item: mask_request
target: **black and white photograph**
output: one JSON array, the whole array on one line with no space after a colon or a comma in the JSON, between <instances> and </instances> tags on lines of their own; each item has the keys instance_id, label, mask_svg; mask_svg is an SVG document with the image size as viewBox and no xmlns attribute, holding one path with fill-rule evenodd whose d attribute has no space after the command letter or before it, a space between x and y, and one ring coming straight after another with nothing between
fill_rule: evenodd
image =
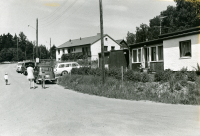
<instances>
[{"instance_id":1,"label":"black and white photograph","mask_svg":"<svg viewBox=\"0 0 200 136\"><path fill-rule=\"evenodd\" d=\"M0 7L0 129L0 136L200 136L200 12L200 0L0 0Z\"/></svg>"}]
</instances>

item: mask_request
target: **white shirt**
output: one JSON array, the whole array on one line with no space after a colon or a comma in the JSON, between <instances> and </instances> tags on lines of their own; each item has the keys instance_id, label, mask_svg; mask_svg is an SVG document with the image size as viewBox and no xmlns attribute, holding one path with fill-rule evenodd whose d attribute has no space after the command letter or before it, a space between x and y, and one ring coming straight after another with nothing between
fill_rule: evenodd
<instances>
[{"instance_id":1,"label":"white shirt","mask_svg":"<svg viewBox=\"0 0 200 136\"><path fill-rule=\"evenodd\" d=\"M4 75L4 79L8 79L8 75Z\"/></svg>"}]
</instances>

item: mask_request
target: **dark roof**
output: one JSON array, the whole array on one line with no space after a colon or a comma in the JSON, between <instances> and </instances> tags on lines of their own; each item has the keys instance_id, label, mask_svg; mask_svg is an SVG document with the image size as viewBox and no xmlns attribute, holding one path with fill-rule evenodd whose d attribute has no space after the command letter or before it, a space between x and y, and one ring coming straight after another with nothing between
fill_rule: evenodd
<instances>
[{"instance_id":1,"label":"dark roof","mask_svg":"<svg viewBox=\"0 0 200 136\"><path fill-rule=\"evenodd\" d=\"M152 40L138 43L128 45L131 46L136 46L147 45L151 44L162 43L163 41L163 40L175 38L179 37L184 36L195 34L196 34L200 33L200 27L195 27L191 28L175 32L163 34L158 36L160 37L157 39Z\"/></svg>"},{"instance_id":2,"label":"dark roof","mask_svg":"<svg viewBox=\"0 0 200 136\"><path fill-rule=\"evenodd\" d=\"M120 39L115 41L118 43L119 45L123 40L124 39Z\"/></svg>"},{"instance_id":3,"label":"dark roof","mask_svg":"<svg viewBox=\"0 0 200 136\"><path fill-rule=\"evenodd\" d=\"M101 35L100 34L96 34L98 35L94 36L82 38L70 40L57 47L58 48L68 47L72 47L86 45L90 45L96 42L101 39ZM104 37L107 36L113 40L117 43L114 39L109 36L110 35L105 34Z\"/></svg>"},{"instance_id":4,"label":"dark roof","mask_svg":"<svg viewBox=\"0 0 200 136\"><path fill-rule=\"evenodd\" d=\"M193 34L195 32L199 32L200 31L200 27L198 26L199 27L194 27L187 29L174 32L164 34L160 35L159 34L159 38L163 38L175 36L176 37L177 35L181 35L185 34L183 35L187 34L191 34L192 33Z\"/></svg>"},{"instance_id":5,"label":"dark roof","mask_svg":"<svg viewBox=\"0 0 200 136\"><path fill-rule=\"evenodd\" d=\"M153 39L155 40L151 40L143 42L132 44L129 45L129 47L134 46L149 45L150 44L162 43L163 40L161 39Z\"/></svg>"}]
</instances>

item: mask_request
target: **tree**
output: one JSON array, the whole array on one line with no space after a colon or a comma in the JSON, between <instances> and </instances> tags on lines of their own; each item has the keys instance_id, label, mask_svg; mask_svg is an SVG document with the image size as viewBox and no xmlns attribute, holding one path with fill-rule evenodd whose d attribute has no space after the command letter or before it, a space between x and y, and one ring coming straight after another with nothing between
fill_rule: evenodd
<instances>
[{"instance_id":1,"label":"tree","mask_svg":"<svg viewBox=\"0 0 200 136\"><path fill-rule=\"evenodd\" d=\"M54 44L50 49L50 51L52 59L56 59L56 46Z\"/></svg>"},{"instance_id":2,"label":"tree","mask_svg":"<svg viewBox=\"0 0 200 136\"><path fill-rule=\"evenodd\" d=\"M26 49L27 39L25 38L27 38L23 32L20 32L19 35L19 46L22 50L24 52L25 58L26 60Z\"/></svg>"},{"instance_id":3,"label":"tree","mask_svg":"<svg viewBox=\"0 0 200 136\"><path fill-rule=\"evenodd\" d=\"M128 31L126 39L127 39L127 44L134 44L136 41L136 35L132 33L131 33Z\"/></svg>"},{"instance_id":4,"label":"tree","mask_svg":"<svg viewBox=\"0 0 200 136\"><path fill-rule=\"evenodd\" d=\"M140 26L141 27L136 27L136 43L141 42L147 41L148 39L148 32L149 26L145 24L142 23Z\"/></svg>"}]
</instances>

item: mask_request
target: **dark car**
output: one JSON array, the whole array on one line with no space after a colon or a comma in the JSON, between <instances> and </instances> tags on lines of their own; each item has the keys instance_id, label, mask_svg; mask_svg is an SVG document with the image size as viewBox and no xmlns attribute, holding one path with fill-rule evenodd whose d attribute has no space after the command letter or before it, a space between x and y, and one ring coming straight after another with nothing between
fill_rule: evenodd
<instances>
[{"instance_id":1,"label":"dark car","mask_svg":"<svg viewBox=\"0 0 200 136\"><path fill-rule=\"evenodd\" d=\"M49 81L55 83L56 83L57 79L56 81L55 75L53 71L53 67L49 65L46 65L42 64L44 65L39 64L35 67L34 71L34 75L35 79L34 81L37 83L41 83L42 79L42 72L44 72L45 76L45 81Z\"/></svg>"},{"instance_id":2,"label":"dark car","mask_svg":"<svg viewBox=\"0 0 200 136\"><path fill-rule=\"evenodd\" d=\"M27 75L27 68L29 65L30 63L33 68L35 67L35 62L29 61L27 62L23 62L22 66L21 67L21 73L24 73L22 74Z\"/></svg>"},{"instance_id":3,"label":"dark car","mask_svg":"<svg viewBox=\"0 0 200 136\"><path fill-rule=\"evenodd\" d=\"M21 73L21 69L23 62L19 62L18 61L17 66L16 72Z\"/></svg>"}]
</instances>

